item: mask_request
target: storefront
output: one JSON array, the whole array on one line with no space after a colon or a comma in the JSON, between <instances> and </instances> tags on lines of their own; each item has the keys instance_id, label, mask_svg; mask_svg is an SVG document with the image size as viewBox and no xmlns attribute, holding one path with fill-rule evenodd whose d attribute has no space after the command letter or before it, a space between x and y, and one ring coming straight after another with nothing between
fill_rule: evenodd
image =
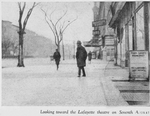
<instances>
[{"instance_id":1,"label":"storefront","mask_svg":"<svg viewBox=\"0 0 150 116\"><path fill-rule=\"evenodd\" d=\"M104 41L105 45L105 51L103 51L107 53L105 54L106 56L105 57L107 61L114 61L114 53L115 55L114 49L115 43L115 39L114 35L105 35L104 38L105 43Z\"/></svg>"},{"instance_id":2,"label":"storefront","mask_svg":"<svg viewBox=\"0 0 150 116\"><path fill-rule=\"evenodd\" d=\"M149 29L150 23L149 19L150 15L149 11L150 9L150 3L148 2L126 2L121 10L113 16L117 18L115 20L112 16L113 22L108 23L110 24L110 27L114 28L115 32L117 36L117 44L116 46L117 58L116 58L118 62L117 63L123 67L126 66L128 66L129 54L128 55L129 50L149 50L149 39L150 31Z\"/></svg>"},{"instance_id":3,"label":"storefront","mask_svg":"<svg viewBox=\"0 0 150 116\"><path fill-rule=\"evenodd\" d=\"M128 6L132 6L129 14L131 14L131 16L125 25L126 26L125 30L126 30L125 34L126 42L126 59L129 60L129 59L129 54L128 54L130 50L137 51L140 53L140 51L143 52L141 51L145 52L148 51L149 54L149 42L150 36L149 38L150 32L149 28L150 26L150 21L149 16L150 18L150 12L149 14L150 7L149 2L135 2ZM138 64L143 61L138 60ZM131 65L131 61L130 60L130 66ZM129 65L125 65L125 66L129 66ZM133 60L134 59L130 59L131 60ZM149 63L148 61L147 64ZM129 67L131 68L131 66Z\"/></svg>"},{"instance_id":4,"label":"storefront","mask_svg":"<svg viewBox=\"0 0 150 116\"><path fill-rule=\"evenodd\" d=\"M134 6L135 2L124 2L126 3L121 2L119 2L123 4L121 4L117 6L113 6L118 8L115 9L119 8L117 9L119 10L114 12L116 12L109 23L109 26L114 29L114 31L116 35L116 39L115 46L116 44L115 51L115 55L116 53L115 57L117 64L123 67L128 66L128 53L129 49L133 50L133 24L132 19L134 12Z\"/></svg>"},{"instance_id":5,"label":"storefront","mask_svg":"<svg viewBox=\"0 0 150 116\"><path fill-rule=\"evenodd\" d=\"M136 2L135 5L135 10L134 15L135 19L134 23L135 21L135 28L134 33L136 42L135 40L135 49L133 50L143 50L148 51L149 55L149 59L150 57L150 52L149 47L150 49L149 45L150 37L150 12L149 14L150 8L150 2ZM150 65L149 68L150 70Z\"/></svg>"}]
</instances>

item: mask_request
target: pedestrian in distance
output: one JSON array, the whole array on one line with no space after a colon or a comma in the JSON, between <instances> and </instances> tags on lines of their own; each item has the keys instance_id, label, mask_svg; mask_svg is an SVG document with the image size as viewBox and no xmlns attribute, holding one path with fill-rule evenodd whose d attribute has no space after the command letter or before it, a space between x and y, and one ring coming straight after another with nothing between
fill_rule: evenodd
<instances>
[{"instance_id":1,"label":"pedestrian in distance","mask_svg":"<svg viewBox=\"0 0 150 116\"><path fill-rule=\"evenodd\" d=\"M57 48L53 55L53 59L54 57L56 65L57 67L57 71L59 67L59 64L61 56Z\"/></svg>"},{"instance_id":2,"label":"pedestrian in distance","mask_svg":"<svg viewBox=\"0 0 150 116\"><path fill-rule=\"evenodd\" d=\"M88 60L91 65L92 54L91 50L90 52L89 50L88 56Z\"/></svg>"},{"instance_id":3,"label":"pedestrian in distance","mask_svg":"<svg viewBox=\"0 0 150 116\"><path fill-rule=\"evenodd\" d=\"M77 43L77 48L76 57L78 69L78 77L82 76L81 75L81 71L82 69L83 77L86 77L86 74L84 68L86 65L87 52L86 52L85 48L81 45L81 41L78 40Z\"/></svg>"}]
</instances>

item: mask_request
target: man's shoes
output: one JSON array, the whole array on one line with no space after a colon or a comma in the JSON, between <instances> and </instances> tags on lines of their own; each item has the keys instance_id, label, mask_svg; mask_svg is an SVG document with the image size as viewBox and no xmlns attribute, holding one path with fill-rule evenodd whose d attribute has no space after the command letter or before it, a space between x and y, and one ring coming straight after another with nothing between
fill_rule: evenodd
<instances>
[{"instance_id":1,"label":"man's shoes","mask_svg":"<svg viewBox=\"0 0 150 116\"><path fill-rule=\"evenodd\" d=\"M82 75L82 77L86 77L86 75ZM80 77L80 75L77 76Z\"/></svg>"}]
</instances>

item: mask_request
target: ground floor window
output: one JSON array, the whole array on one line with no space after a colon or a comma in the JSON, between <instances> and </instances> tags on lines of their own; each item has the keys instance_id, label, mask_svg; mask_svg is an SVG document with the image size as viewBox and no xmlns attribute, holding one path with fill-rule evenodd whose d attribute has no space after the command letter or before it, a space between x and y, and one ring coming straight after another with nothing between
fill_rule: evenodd
<instances>
[{"instance_id":1,"label":"ground floor window","mask_svg":"<svg viewBox=\"0 0 150 116\"><path fill-rule=\"evenodd\" d=\"M133 27L132 23L132 19L131 19L128 24L129 28L128 26L129 30L128 33L129 31L129 50L133 50L133 29L132 25Z\"/></svg>"}]
</instances>

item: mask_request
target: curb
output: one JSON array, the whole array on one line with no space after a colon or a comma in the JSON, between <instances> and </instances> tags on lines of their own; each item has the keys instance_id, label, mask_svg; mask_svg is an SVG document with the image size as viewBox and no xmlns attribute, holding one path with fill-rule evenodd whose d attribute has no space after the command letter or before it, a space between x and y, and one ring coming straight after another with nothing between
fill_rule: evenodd
<instances>
[{"instance_id":1,"label":"curb","mask_svg":"<svg viewBox=\"0 0 150 116\"><path fill-rule=\"evenodd\" d=\"M114 85L108 77L103 77L106 79L101 78L101 82L103 83L103 88L105 95L105 96L107 103L108 106L129 106L129 105L124 99L121 95L118 89L116 89Z\"/></svg>"}]
</instances>

